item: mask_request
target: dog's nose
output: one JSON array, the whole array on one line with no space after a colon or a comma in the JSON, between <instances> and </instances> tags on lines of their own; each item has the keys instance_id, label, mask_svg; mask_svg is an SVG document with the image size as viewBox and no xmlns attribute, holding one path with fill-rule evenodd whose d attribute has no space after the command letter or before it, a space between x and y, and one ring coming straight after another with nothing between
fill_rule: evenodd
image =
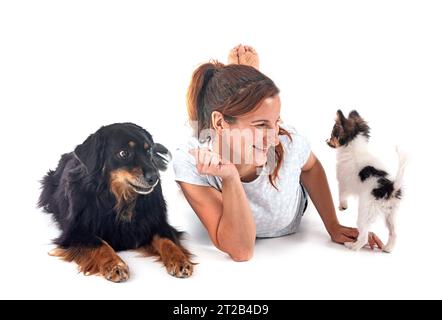
<instances>
[{"instance_id":1,"label":"dog's nose","mask_svg":"<svg viewBox=\"0 0 442 320\"><path fill-rule=\"evenodd\" d=\"M150 185L151 185L155 184L158 180L159 178L157 174L146 174L145 177L146 182Z\"/></svg>"}]
</instances>

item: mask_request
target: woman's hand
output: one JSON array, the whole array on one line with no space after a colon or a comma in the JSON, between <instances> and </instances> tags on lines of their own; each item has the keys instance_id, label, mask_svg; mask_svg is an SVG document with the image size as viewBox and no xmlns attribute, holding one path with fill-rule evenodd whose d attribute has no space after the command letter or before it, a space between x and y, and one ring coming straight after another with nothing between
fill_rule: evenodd
<instances>
[{"instance_id":1,"label":"woman's hand","mask_svg":"<svg viewBox=\"0 0 442 320\"><path fill-rule=\"evenodd\" d=\"M355 228L346 227L338 224L329 229L329 233L331 237L332 241L342 244L346 242L355 242L359 234L358 230ZM377 247L382 250L384 245L380 239L371 231L368 238L368 244L373 251L375 247Z\"/></svg>"},{"instance_id":2,"label":"woman's hand","mask_svg":"<svg viewBox=\"0 0 442 320\"><path fill-rule=\"evenodd\" d=\"M233 178L231 177L239 176L238 171L235 165L224 159L217 153L205 148L198 149L194 149L188 150L195 158L197 165L197 169L199 174L205 174L213 176L217 176L223 179Z\"/></svg>"}]
</instances>

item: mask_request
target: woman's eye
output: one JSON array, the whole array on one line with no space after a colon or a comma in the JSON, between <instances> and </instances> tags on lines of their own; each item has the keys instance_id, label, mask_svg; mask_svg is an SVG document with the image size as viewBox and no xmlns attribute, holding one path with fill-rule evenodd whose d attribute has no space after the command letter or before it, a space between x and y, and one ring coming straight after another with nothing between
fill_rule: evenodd
<instances>
[{"instance_id":1,"label":"woman's eye","mask_svg":"<svg viewBox=\"0 0 442 320\"><path fill-rule=\"evenodd\" d=\"M130 154L129 153L128 151L124 150L123 150L119 152L119 157L124 159L128 158Z\"/></svg>"}]
</instances>

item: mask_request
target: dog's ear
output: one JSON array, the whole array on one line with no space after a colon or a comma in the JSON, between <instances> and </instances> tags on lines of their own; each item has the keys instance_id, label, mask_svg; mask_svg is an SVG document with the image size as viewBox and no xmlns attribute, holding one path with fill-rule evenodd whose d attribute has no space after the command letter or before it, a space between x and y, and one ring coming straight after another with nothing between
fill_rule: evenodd
<instances>
[{"instance_id":1,"label":"dog's ear","mask_svg":"<svg viewBox=\"0 0 442 320\"><path fill-rule=\"evenodd\" d=\"M166 170L167 168L168 163L171 161L172 157L171 153L169 151L166 147L161 144L157 143L155 143L152 148L152 153L153 161L158 169L162 171Z\"/></svg>"},{"instance_id":2,"label":"dog's ear","mask_svg":"<svg viewBox=\"0 0 442 320\"><path fill-rule=\"evenodd\" d=\"M344 115L340 109L337 112L337 117L336 121L342 125L347 121Z\"/></svg>"},{"instance_id":3,"label":"dog's ear","mask_svg":"<svg viewBox=\"0 0 442 320\"><path fill-rule=\"evenodd\" d=\"M74 151L74 154L79 161L86 167L87 171L90 175L94 174L101 169L104 165L104 153L105 145L104 140L101 135L99 131L90 135L82 144L77 146Z\"/></svg>"},{"instance_id":4,"label":"dog's ear","mask_svg":"<svg viewBox=\"0 0 442 320\"><path fill-rule=\"evenodd\" d=\"M360 117L359 113L355 110L354 110L350 112L349 117L350 118L360 118Z\"/></svg>"}]
</instances>

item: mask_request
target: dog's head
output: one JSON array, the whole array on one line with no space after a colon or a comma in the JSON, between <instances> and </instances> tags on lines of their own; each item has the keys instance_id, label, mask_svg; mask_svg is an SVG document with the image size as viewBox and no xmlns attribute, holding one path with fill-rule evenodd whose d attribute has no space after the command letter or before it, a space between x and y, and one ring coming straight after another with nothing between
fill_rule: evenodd
<instances>
[{"instance_id":1,"label":"dog's head","mask_svg":"<svg viewBox=\"0 0 442 320\"><path fill-rule=\"evenodd\" d=\"M118 203L132 199L137 195L146 195L152 192L159 181L159 171L167 169L167 165L171 158L170 152L162 145L154 142L151 134L144 129L132 123L117 123L100 128L97 132L89 136L81 145L77 146L74 152L75 156L85 167L88 175L93 176L96 180L108 181L110 190L115 195Z\"/></svg>"},{"instance_id":2,"label":"dog's head","mask_svg":"<svg viewBox=\"0 0 442 320\"><path fill-rule=\"evenodd\" d=\"M335 148L346 146L359 135L369 138L370 129L365 120L354 110L350 112L348 118L345 117L341 110L338 110L336 119L332 130L330 139L326 140L326 142L330 147Z\"/></svg>"}]
</instances>

